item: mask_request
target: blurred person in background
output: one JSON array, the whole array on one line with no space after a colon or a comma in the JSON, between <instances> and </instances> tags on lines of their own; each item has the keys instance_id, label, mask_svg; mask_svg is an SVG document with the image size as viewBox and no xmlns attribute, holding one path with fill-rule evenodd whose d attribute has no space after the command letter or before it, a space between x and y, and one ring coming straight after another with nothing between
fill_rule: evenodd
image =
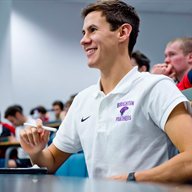
<instances>
[{"instance_id":1,"label":"blurred person in background","mask_svg":"<svg viewBox=\"0 0 192 192\"><path fill-rule=\"evenodd\" d=\"M53 102L52 105L52 109L55 115L55 120L63 120L65 115L64 109L64 105L62 101L58 100L57 100Z\"/></svg>"},{"instance_id":2,"label":"blurred person in background","mask_svg":"<svg viewBox=\"0 0 192 192\"><path fill-rule=\"evenodd\" d=\"M39 119L38 118L42 120L42 121L46 123L47 122L49 122L49 116L47 112L47 109L43 106L39 105L41 106L38 106L34 108L30 111L30 115L35 119Z\"/></svg>"},{"instance_id":3,"label":"blurred person in background","mask_svg":"<svg viewBox=\"0 0 192 192\"><path fill-rule=\"evenodd\" d=\"M16 128L11 125L7 123L2 122L1 119L1 112L0 114L0 137L3 138L7 138L8 141L12 141L13 140L14 142L15 129Z\"/></svg>"},{"instance_id":4,"label":"blurred person in background","mask_svg":"<svg viewBox=\"0 0 192 192\"><path fill-rule=\"evenodd\" d=\"M192 87L192 37L180 37L182 38L177 38L172 40L166 45L165 52L165 56L164 63L159 64L155 64L152 68L151 73L156 74L162 74L168 76L174 80L177 84L177 87L181 90L183 90Z\"/></svg>"},{"instance_id":5,"label":"blurred person in background","mask_svg":"<svg viewBox=\"0 0 192 192\"><path fill-rule=\"evenodd\" d=\"M19 135L21 130L24 129L24 123L35 123L35 120L31 119L33 118L28 117L23 114L23 108L19 105L12 105L7 108L4 115L5 119L6 119L11 122L14 127L16 128L15 131L15 141L19 141L20 139ZM13 167L11 168L20 167L30 167L31 165L31 163L29 157L24 151L20 146L18 149L18 155L17 153L18 159L13 159L9 160L8 165L8 167Z\"/></svg>"},{"instance_id":6,"label":"blurred person in background","mask_svg":"<svg viewBox=\"0 0 192 192\"><path fill-rule=\"evenodd\" d=\"M64 117L65 117L74 99L77 94L72 94L74 95L71 95L69 99L66 101L64 109L65 115ZM63 119L64 119L65 118L63 118Z\"/></svg>"},{"instance_id":7,"label":"blurred person in background","mask_svg":"<svg viewBox=\"0 0 192 192\"><path fill-rule=\"evenodd\" d=\"M131 61L133 66L138 66L138 71L143 72L149 72L150 70L150 61L147 56L142 53L139 51L134 51L131 56Z\"/></svg>"}]
</instances>

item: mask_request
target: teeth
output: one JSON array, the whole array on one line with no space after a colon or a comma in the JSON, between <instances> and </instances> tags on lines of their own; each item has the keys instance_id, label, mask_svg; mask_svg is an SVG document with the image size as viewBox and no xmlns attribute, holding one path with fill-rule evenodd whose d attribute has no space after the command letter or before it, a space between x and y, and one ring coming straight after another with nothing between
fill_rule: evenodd
<instances>
[{"instance_id":1,"label":"teeth","mask_svg":"<svg viewBox=\"0 0 192 192\"><path fill-rule=\"evenodd\" d=\"M95 48L91 48L86 50L87 54L87 56L88 56L94 53L96 49Z\"/></svg>"},{"instance_id":2,"label":"teeth","mask_svg":"<svg viewBox=\"0 0 192 192\"><path fill-rule=\"evenodd\" d=\"M94 49L90 49L86 52L89 54L92 54L94 51Z\"/></svg>"}]
</instances>

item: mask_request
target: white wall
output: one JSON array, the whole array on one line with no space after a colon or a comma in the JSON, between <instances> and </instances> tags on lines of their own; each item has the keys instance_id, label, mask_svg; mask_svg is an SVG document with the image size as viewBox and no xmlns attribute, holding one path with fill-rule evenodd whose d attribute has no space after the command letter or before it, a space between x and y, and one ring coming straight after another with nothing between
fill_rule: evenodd
<instances>
[{"instance_id":1,"label":"white wall","mask_svg":"<svg viewBox=\"0 0 192 192\"><path fill-rule=\"evenodd\" d=\"M154 13L141 12L140 14L141 20L141 24L139 37L136 45L135 48L141 50L150 58L151 62L152 65L163 61L164 59L164 49L168 41L169 41L174 38L179 37L188 36L192 36L192 29L191 24L192 18L192 14L178 14L158 13L152 12Z\"/></svg>"},{"instance_id":2,"label":"white wall","mask_svg":"<svg viewBox=\"0 0 192 192\"><path fill-rule=\"evenodd\" d=\"M0 1L0 111L2 114L3 117L3 111L13 100L12 80L11 58L11 54L10 50L11 46L10 29L10 18L11 4L11 0L6 0L8 1Z\"/></svg>"},{"instance_id":3,"label":"white wall","mask_svg":"<svg viewBox=\"0 0 192 192\"><path fill-rule=\"evenodd\" d=\"M0 109L3 113L6 106L15 103L22 104L27 114L32 107L41 104L50 109L52 102L56 99L60 99L64 101L72 94L77 92L97 81L98 77L98 71L88 68L86 64L86 59L79 44L81 36L82 21L80 17L80 12L84 5L83 3L64 3L61 1L34 1L14 0L11 9L11 30L9 27L9 17L8 10L4 15L4 20L0 24L0 34L3 32L0 38L0 74L2 74L0 84L3 88L0 98ZM145 13L140 13L141 21L141 28L136 48L144 52L151 59L152 63L163 62L163 52L165 44L174 37L181 36L191 35L191 28L190 24L192 19L192 15L160 14L162 13ZM9 9L11 5L4 3L2 7ZM0 8L0 18L2 13ZM10 33L11 35L11 45L10 42ZM7 94L2 94L3 91Z\"/></svg>"},{"instance_id":4,"label":"white wall","mask_svg":"<svg viewBox=\"0 0 192 192\"><path fill-rule=\"evenodd\" d=\"M82 22L80 18L80 10L83 6L80 4L65 4L60 1L56 2L48 1L47 2L41 1L24 1L14 1L11 24L12 28L11 32L12 40L12 60L14 96L15 102L20 103L29 109L35 105L42 104L49 108L51 107L51 103L56 99L60 99L64 101L71 95L83 89L96 81L98 77L97 71L88 69L86 65L86 59L82 51L79 43L81 36L81 32Z\"/></svg>"}]
</instances>

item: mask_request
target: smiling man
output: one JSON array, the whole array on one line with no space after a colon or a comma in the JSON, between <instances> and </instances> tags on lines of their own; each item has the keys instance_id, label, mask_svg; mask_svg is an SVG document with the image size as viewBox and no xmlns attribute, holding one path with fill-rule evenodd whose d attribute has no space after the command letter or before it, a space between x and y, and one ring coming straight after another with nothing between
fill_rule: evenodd
<instances>
[{"instance_id":1,"label":"smiling man","mask_svg":"<svg viewBox=\"0 0 192 192\"><path fill-rule=\"evenodd\" d=\"M80 42L88 59L88 66L92 68L97 68L100 72L100 78L97 84L89 87L78 94L75 98L51 145L47 148L45 148L49 133L41 128L41 122L38 122L38 129L32 127L28 127L20 134L22 147L28 152L31 158L32 162L41 166L46 166L50 172L54 172L71 154L82 150L84 151L89 177L94 178L109 178L133 181L168 182L185 182L192 178L192 119L190 115L187 111L190 106L187 100L180 92L171 80L165 76L153 75L145 72L141 73L137 70L137 67L132 67L130 57L138 35L139 27L139 18L133 7L121 1L115 0L108 1L99 1L89 5L84 9L82 13L84 20L82 32L83 36ZM181 153L174 157L176 146Z\"/></svg>"}]
</instances>

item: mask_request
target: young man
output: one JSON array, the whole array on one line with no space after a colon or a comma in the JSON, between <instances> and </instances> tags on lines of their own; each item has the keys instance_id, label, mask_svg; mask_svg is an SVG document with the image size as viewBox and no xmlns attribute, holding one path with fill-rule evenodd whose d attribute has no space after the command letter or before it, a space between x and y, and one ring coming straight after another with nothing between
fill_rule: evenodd
<instances>
[{"instance_id":1,"label":"young man","mask_svg":"<svg viewBox=\"0 0 192 192\"><path fill-rule=\"evenodd\" d=\"M50 172L54 172L71 154L82 150L84 151L89 177L110 178L126 180L146 181L155 182L184 182L192 178L192 119L186 109L190 105L187 100L180 92L171 80L165 76L154 75L147 73L142 73L138 72L137 68L133 68L130 60L130 56L137 38L139 27L139 19L133 7L121 1L113 0L108 1L100 1L90 5L84 9L82 13L84 20L83 26L81 44L88 58L88 66L92 68L97 68L100 72L100 79L97 84L90 87L79 93L75 98L51 145L47 149L45 146L48 139L49 132L42 129L39 121L37 129L33 127L28 127L21 132L21 144L25 151L29 153L32 162L41 166L46 166ZM173 158L176 149L174 145L178 148L181 153Z\"/></svg>"},{"instance_id":2,"label":"young man","mask_svg":"<svg viewBox=\"0 0 192 192\"><path fill-rule=\"evenodd\" d=\"M151 72L155 74L163 74L172 78L177 82L177 87L181 90L183 90L192 87L192 37L184 37L180 38L177 38L170 41L167 45L165 49L165 58L164 63L154 65Z\"/></svg>"},{"instance_id":3,"label":"young man","mask_svg":"<svg viewBox=\"0 0 192 192\"><path fill-rule=\"evenodd\" d=\"M24 125L22 125L26 122L31 123L35 123L35 120L31 119L32 118L27 117L23 114L23 110L21 106L19 105L12 105L7 108L5 112L5 118L11 122L16 129L15 132L16 141L19 141L20 139L19 135L21 130L24 129ZM31 163L28 155L24 152L22 148L18 148L18 159L14 160L9 160L8 165L8 166L13 168L18 167L27 167L31 166Z\"/></svg>"}]
</instances>

